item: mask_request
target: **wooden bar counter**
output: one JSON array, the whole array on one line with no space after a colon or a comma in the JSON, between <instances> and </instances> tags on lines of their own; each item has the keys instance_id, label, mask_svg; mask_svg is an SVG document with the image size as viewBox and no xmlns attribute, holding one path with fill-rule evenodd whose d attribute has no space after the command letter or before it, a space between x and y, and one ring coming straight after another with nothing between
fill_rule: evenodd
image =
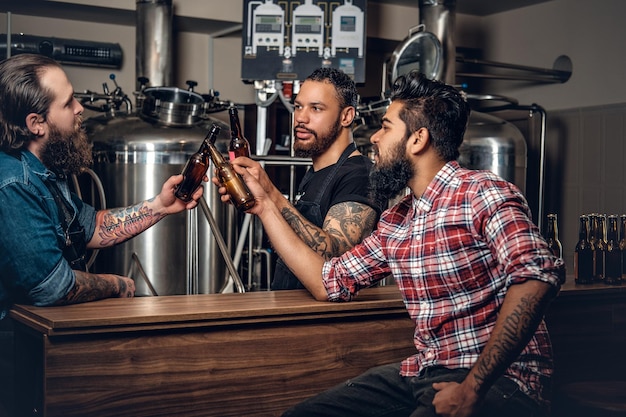
<instances>
[{"instance_id":1,"label":"wooden bar counter","mask_svg":"<svg viewBox=\"0 0 626 417\"><path fill-rule=\"evenodd\" d=\"M358 301L347 303L316 302L305 290L112 299L77 305L46 308L18 305L10 311L15 323L16 371L15 390L18 416L275 416L301 400L376 365L403 359L413 352L412 338L413 328L397 288L393 285L368 289L359 294Z\"/></svg>"},{"instance_id":2,"label":"wooden bar counter","mask_svg":"<svg viewBox=\"0 0 626 417\"><path fill-rule=\"evenodd\" d=\"M376 365L403 359L413 352L412 338L413 328L395 285L364 290L356 301L348 303L317 302L304 290L234 294L146 297L130 299L111 299L79 305L44 308L18 305L10 312L15 324L16 378L15 390L19 416L277 416L290 405ZM553 342L555 361L555 402L559 400L558 387L568 382L598 379L626 379L626 286L575 285L571 276L550 307L546 319Z\"/></svg>"}]
</instances>

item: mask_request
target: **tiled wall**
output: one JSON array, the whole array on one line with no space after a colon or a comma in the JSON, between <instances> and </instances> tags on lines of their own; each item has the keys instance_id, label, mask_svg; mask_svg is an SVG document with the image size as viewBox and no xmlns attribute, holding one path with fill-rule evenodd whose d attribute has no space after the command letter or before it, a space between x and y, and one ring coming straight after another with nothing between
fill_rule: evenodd
<instances>
[{"instance_id":1,"label":"tiled wall","mask_svg":"<svg viewBox=\"0 0 626 417\"><path fill-rule=\"evenodd\" d=\"M609 214L626 214L626 147L624 143L626 139L626 104L603 106L548 112L547 115L545 213L554 212L559 215L559 233L569 274L573 274L573 254L578 235L578 219L581 214L595 212Z\"/></svg>"}]
</instances>

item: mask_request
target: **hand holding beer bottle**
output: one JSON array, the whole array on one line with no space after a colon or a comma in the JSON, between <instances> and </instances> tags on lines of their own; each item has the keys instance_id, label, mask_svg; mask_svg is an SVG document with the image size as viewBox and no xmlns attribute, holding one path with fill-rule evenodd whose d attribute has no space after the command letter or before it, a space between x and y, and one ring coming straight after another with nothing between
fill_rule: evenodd
<instances>
[{"instance_id":1,"label":"hand holding beer bottle","mask_svg":"<svg viewBox=\"0 0 626 417\"><path fill-rule=\"evenodd\" d=\"M234 169L230 163L224 159L223 155L218 151L214 145L219 130L218 126L214 124L209 135L208 146L208 150L212 161L216 169L216 175L220 182L226 189L230 199L237 209L244 211L248 210L255 205L255 200L242 178Z\"/></svg>"}]
</instances>

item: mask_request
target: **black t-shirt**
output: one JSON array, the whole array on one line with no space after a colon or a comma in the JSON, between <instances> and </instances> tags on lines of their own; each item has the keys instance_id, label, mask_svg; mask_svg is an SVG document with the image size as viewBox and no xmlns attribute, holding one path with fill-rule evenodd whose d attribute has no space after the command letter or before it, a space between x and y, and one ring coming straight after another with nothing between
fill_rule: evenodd
<instances>
[{"instance_id":1,"label":"black t-shirt","mask_svg":"<svg viewBox=\"0 0 626 417\"><path fill-rule=\"evenodd\" d=\"M323 218L331 207L336 204L349 201L362 203L372 207L378 212L381 210L368 198L369 173L373 164L366 156L358 155L348 158L340 168L324 192L320 204L320 210ZM314 173L310 181L305 184L299 192L297 198L307 201L314 202L327 177L336 166L333 164ZM317 227L322 227L322 224L318 224Z\"/></svg>"}]
</instances>

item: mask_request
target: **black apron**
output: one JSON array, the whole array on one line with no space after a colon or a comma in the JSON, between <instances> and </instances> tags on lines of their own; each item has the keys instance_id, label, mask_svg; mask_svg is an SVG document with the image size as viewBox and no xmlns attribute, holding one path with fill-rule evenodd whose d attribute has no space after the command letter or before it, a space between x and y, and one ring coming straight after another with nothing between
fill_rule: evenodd
<instances>
[{"instance_id":1,"label":"black apron","mask_svg":"<svg viewBox=\"0 0 626 417\"><path fill-rule=\"evenodd\" d=\"M320 204L325 193L340 168L349 157L356 149L356 145L352 142L344 151L339 159L325 179L323 184L319 189L315 198L311 201L303 201L301 198L293 205L303 217L320 228L323 227L324 217L321 212ZM302 284L288 268L279 257L276 263L273 279L271 285L271 290L301 289L305 288ZM299 187L298 194L301 195L305 186L310 182L314 174L312 167L306 173Z\"/></svg>"},{"instance_id":2,"label":"black apron","mask_svg":"<svg viewBox=\"0 0 626 417\"><path fill-rule=\"evenodd\" d=\"M56 185L48 181L43 181L53 196L58 209L58 213L64 233L64 242L61 242L63 249L63 256L70 265L71 269L85 271L87 270L86 261L86 244L84 227L80 225L77 218L73 219L72 210Z\"/></svg>"}]
</instances>

